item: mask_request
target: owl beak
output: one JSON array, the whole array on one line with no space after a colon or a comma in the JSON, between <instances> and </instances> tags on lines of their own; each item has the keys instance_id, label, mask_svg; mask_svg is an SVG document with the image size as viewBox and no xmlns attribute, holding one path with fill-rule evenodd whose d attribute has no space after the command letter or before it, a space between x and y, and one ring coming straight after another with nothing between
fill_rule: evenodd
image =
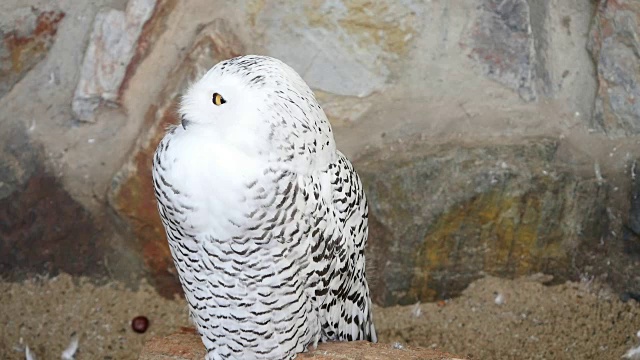
<instances>
[{"instance_id":1,"label":"owl beak","mask_svg":"<svg viewBox=\"0 0 640 360\"><path fill-rule=\"evenodd\" d=\"M184 130L185 128L185 131L188 125L189 125L190 121L186 119L187 118L183 115L181 119L181 124Z\"/></svg>"}]
</instances>

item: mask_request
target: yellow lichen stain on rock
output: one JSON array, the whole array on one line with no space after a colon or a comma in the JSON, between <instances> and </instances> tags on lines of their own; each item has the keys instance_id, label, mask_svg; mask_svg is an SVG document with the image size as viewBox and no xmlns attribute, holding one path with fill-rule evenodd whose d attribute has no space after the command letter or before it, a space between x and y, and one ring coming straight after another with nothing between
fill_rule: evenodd
<instances>
[{"instance_id":1,"label":"yellow lichen stain on rock","mask_svg":"<svg viewBox=\"0 0 640 360\"><path fill-rule=\"evenodd\" d=\"M305 5L305 14L311 27L322 27L332 30L339 28L342 33L355 40L357 44L365 48L375 45L387 53L401 55L406 53L409 40L415 36L417 16L413 11L398 3L361 0L343 1L344 12L334 7L325 7L326 1L320 0L310 0Z\"/></svg>"},{"instance_id":2,"label":"yellow lichen stain on rock","mask_svg":"<svg viewBox=\"0 0 640 360\"><path fill-rule=\"evenodd\" d=\"M252 0L248 2L246 10L246 15L247 13L249 23L251 27L255 27L256 23L257 16L261 13L264 8L266 4L265 0Z\"/></svg>"},{"instance_id":3,"label":"yellow lichen stain on rock","mask_svg":"<svg viewBox=\"0 0 640 360\"><path fill-rule=\"evenodd\" d=\"M492 228L486 240L495 239L498 245L494 247L489 247L490 251L486 252L485 261L488 270L494 272L513 271L515 276L522 275L531 270L531 249L535 247L535 241L537 237L537 229L539 220L539 201L535 196L509 197L504 197L495 192L490 194L488 201L490 206L495 203L497 213L495 219L490 219L488 223ZM532 214L535 219L530 219Z\"/></svg>"},{"instance_id":4,"label":"yellow lichen stain on rock","mask_svg":"<svg viewBox=\"0 0 640 360\"><path fill-rule=\"evenodd\" d=\"M541 235L539 229L546 228L541 215L541 201L536 195L529 193L513 196L497 191L493 191L480 195L440 216L433 224L418 251L415 260L415 273L409 296L421 300L434 300L439 294L434 284L436 273L445 271L454 273L456 268L463 268L466 261L482 262L482 269L486 274L513 277L525 275L544 270L543 266L549 262L568 262L568 256L562 246L562 231L554 229ZM437 281L442 283L442 278Z\"/></svg>"}]
</instances>

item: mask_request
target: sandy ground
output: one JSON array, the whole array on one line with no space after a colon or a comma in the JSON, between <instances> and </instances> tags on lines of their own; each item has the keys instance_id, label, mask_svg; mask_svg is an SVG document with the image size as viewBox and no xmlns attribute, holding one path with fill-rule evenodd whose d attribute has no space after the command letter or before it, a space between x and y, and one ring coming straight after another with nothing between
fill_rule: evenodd
<instances>
[{"instance_id":1,"label":"sandy ground","mask_svg":"<svg viewBox=\"0 0 640 360\"><path fill-rule=\"evenodd\" d=\"M640 328L640 305L633 301L624 304L606 290L590 282L572 283L549 287L532 278L524 278L512 281L488 277L475 282L459 297L446 302L422 304L404 307L376 308L376 322L381 341L432 347L477 359L619 359L626 351L640 343L635 334ZM184 300L164 300L148 285L142 284L139 290L133 291L115 283L99 286L63 275L53 279L37 279L22 283L0 283L0 331L0 359L24 359L24 346L29 345L39 359L59 359L62 351L69 343L71 334L75 332L80 336L79 348L76 359L136 359L144 341L155 335L167 334L189 324ZM149 329L144 335L131 331L130 320L141 313L152 321Z\"/></svg>"},{"instance_id":2,"label":"sandy ground","mask_svg":"<svg viewBox=\"0 0 640 360\"><path fill-rule=\"evenodd\" d=\"M640 344L636 334L640 328L640 304L634 301L624 303L606 289L593 282L569 283L549 287L539 283L544 277L522 278L514 281L488 277L472 283L461 296L449 302L437 304L430 303L411 307L386 308L378 312L376 318L381 339L436 348L475 359L618 359L630 349ZM499 295L503 303L496 301Z\"/></svg>"}]
</instances>

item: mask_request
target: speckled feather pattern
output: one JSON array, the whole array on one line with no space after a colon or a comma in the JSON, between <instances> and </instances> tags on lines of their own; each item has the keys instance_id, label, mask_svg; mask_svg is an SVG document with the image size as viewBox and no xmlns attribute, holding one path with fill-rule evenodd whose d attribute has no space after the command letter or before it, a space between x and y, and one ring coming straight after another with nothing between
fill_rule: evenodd
<instances>
[{"instance_id":1,"label":"speckled feather pattern","mask_svg":"<svg viewBox=\"0 0 640 360\"><path fill-rule=\"evenodd\" d=\"M279 60L261 56L244 56L221 62L188 89L181 103L182 126L171 127L158 147L153 160L153 180L159 211L192 318L207 349L207 359L290 359L321 341L376 340L369 291L366 279L364 250L367 240L367 203L359 177L348 160L336 149L330 125L311 91L297 73ZM218 107L210 101L213 93L219 93L227 101Z\"/></svg>"}]
</instances>

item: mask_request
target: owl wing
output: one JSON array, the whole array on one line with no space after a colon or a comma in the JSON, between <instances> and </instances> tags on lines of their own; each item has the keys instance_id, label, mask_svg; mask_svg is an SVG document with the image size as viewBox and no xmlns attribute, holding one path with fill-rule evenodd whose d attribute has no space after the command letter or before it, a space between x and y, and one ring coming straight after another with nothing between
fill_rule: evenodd
<instances>
[{"instance_id":1,"label":"owl wing","mask_svg":"<svg viewBox=\"0 0 640 360\"><path fill-rule=\"evenodd\" d=\"M336 161L330 164L319 180L321 197L324 201L318 203L314 216L317 226L315 231L320 234L316 248L324 248L322 252L312 250L312 267L316 269L318 281L316 288L316 295L320 306L319 319L322 331L321 337L323 341L340 340L368 340L376 343L377 339L372 319L372 306L367 281L365 275L365 256L364 251L368 234L368 206L360 179L349 160L339 152Z\"/></svg>"}]
</instances>

